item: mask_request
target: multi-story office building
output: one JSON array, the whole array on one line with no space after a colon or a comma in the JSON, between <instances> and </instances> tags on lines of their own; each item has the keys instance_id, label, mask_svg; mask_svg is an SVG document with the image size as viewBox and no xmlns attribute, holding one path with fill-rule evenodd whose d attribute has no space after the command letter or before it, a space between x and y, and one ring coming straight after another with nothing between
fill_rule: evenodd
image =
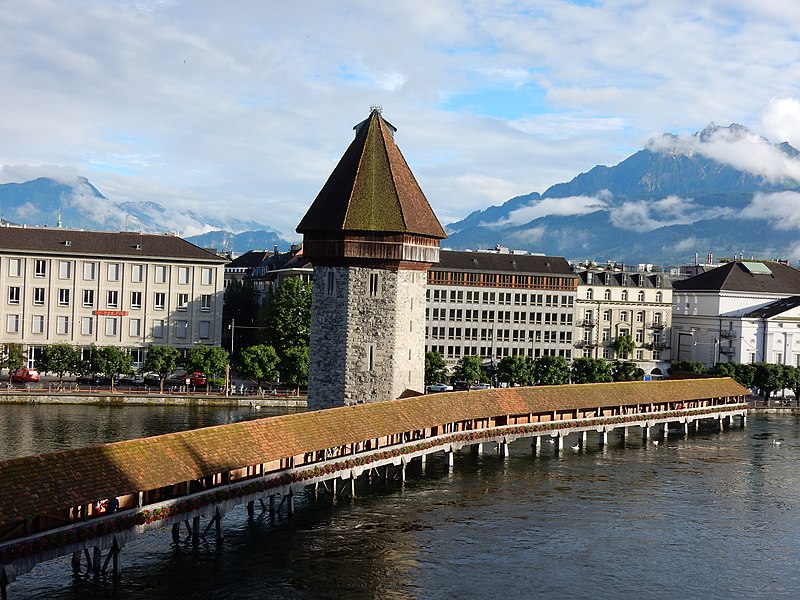
<instances>
[{"instance_id":1,"label":"multi-story office building","mask_svg":"<svg viewBox=\"0 0 800 600\"><path fill-rule=\"evenodd\" d=\"M573 351L573 318L578 278L564 258L534 255L500 249L496 251L465 252L441 250L439 263L432 266L428 273L426 312L426 351L438 351L451 366L464 356L479 356L486 362L516 355L536 357L550 355L571 359Z\"/></svg>"},{"instance_id":2,"label":"multi-story office building","mask_svg":"<svg viewBox=\"0 0 800 600\"><path fill-rule=\"evenodd\" d=\"M105 232L39 228L1 227L0 233L0 345L14 343L23 345L30 366L34 363L44 345L62 342L80 347L112 345L130 350L135 368L142 365L147 345L169 345L185 352L198 344L219 344L221 334L222 296L225 259L172 235L159 235L128 232Z\"/></svg>"},{"instance_id":3,"label":"multi-story office building","mask_svg":"<svg viewBox=\"0 0 800 600\"><path fill-rule=\"evenodd\" d=\"M587 269L577 272L579 280L575 306L576 312L575 346L579 349L576 355L594 358L633 360L648 374L657 376L665 374L670 355L670 336L672 305L672 289L670 280L661 273ZM615 350L615 342L621 337L626 335L632 337L635 347L632 355L620 354Z\"/></svg>"}]
</instances>

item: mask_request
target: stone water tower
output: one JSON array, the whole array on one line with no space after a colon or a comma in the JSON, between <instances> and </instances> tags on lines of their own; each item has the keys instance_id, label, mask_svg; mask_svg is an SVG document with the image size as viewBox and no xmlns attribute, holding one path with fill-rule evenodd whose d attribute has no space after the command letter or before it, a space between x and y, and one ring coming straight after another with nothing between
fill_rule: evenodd
<instances>
[{"instance_id":1,"label":"stone water tower","mask_svg":"<svg viewBox=\"0 0 800 600\"><path fill-rule=\"evenodd\" d=\"M428 267L439 260L439 243L446 235L394 140L395 128L382 117L380 108L373 107L368 118L354 127L355 137L296 229L303 235L303 253L314 266L308 397L309 408L316 409L397 398L407 390L420 391L424 390L425 294Z\"/></svg>"}]
</instances>

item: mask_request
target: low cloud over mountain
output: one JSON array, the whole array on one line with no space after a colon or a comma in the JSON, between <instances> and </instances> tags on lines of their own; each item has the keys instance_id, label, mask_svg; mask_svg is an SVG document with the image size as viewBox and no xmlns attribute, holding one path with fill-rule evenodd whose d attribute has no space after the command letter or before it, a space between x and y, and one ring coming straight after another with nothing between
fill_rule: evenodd
<instances>
[{"instance_id":1,"label":"low cloud over mountain","mask_svg":"<svg viewBox=\"0 0 800 600\"><path fill-rule=\"evenodd\" d=\"M741 126L718 127L713 124L693 135L676 136L669 133L649 141L645 148L613 167L598 166L566 183L554 185L540 195L534 193L476 213L447 227L451 235L445 245L454 248L490 247L498 244L572 258L614 259L629 262L679 263L689 260L695 253L740 254L767 257L800 258L800 247L793 235L800 227L800 153L787 142L775 144Z\"/></svg>"}]
</instances>

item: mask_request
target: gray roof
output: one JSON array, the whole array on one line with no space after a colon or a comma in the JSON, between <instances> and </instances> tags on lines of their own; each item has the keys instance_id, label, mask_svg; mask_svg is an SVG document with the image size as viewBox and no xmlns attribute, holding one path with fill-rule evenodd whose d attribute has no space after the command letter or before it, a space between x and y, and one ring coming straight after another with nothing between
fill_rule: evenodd
<instances>
[{"instance_id":1,"label":"gray roof","mask_svg":"<svg viewBox=\"0 0 800 600\"><path fill-rule=\"evenodd\" d=\"M579 279L579 284L584 285L639 288L672 288L672 283L668 276L662 273L652 273L608 271L579 271L577 275ZM593 281L588 283L587 273L593 274Z\"/></svg>"},{"instance_id":2,"label":"gray roof","mask_svg":"<svg viewBox=\"0 0 800 600\"><path fill-rule=\"evenodd\" d=\"M484 252L476 252L441 250L439 262L431 267L430 271L460 271L493 272L516 274L533 274L571 276L575 276L569 264L565 258L561 257Z\"/></svg>"},{"instance_id":3,"label":"gray roof","mask_svg":"<svg viewBox=\"0 0 800 600\"><path fill-rule=\"evenodd\" d=\"M770 273L754 272L749 268L747 262L739 261L734 261L682 281L673 281L673 288L677 291L707 291L716 292L723 291L752 292L768 294L780 294L791 295L800 294L800 271L779 262L764 262L763 265Z\"/></svg>"},{"instance_id":4,"label":"gray roof","mask_svg":"<svg viewBox=\"0 0 800 600\"><path fill-rule=\"evenodd\" d=\"M792 297L783 298L743 315L744 317L759 318L769 318L776 316L796 307L800 306L800 296L790 296Z\"/></svg>"},{"instance_id":5,"label":"gray roof","mask_svg":"<svg viewBox=\"0 0 800 600\"><path fill-rule=\"evenodd\" d=\"M0 227L0 252L5 252L68 256L94 256L128 258L139 258L173 260L186 260L216 263L225 263L227 259L197 246L179 237L168 234L150 234L134 232L110 232L75 230L55 228Z\"/></svg>"},{"instance_id":6,"label":"gray roof","mask_svg":"<svg viewBox=\"0 0 800 600\"><path fill-rule=\"evenodd\" d=\"M245 269L252 269L259 266L265 259L273 254L273 252L262 250L248 250L247 252L236 258L227 264L225 268L232 269L236 269L240 268Z\"/></svg>"}]
</instances>

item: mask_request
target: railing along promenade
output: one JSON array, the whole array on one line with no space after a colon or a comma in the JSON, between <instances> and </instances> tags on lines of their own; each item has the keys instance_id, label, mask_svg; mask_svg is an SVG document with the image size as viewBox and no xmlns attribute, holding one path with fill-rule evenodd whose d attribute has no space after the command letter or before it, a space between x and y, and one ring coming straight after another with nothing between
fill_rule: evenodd
<instances>
[{"instance_id":1,"label":"railing along promenade","mask_svg":"<svg viewBox=\"0 0 800 600\"><path fill-rule=\"evenodd\" d=\"M684 433L703 420L714 419L720 426L738 416L745 425L748 391L726 378L511 388L437 394L288 415L2 461L0 465L0 589L6 600L9 583L41 562L72 553L73 568L93 571L121 574L120 551L129 539L155 528L171 526L174 538L179 541L182 522L196 541L200 535L201 521L221 540L221 518L236 505L245 503L251 516L256 502L274 512L277 497L290 515L293 511L293 496L312 483L336 490L336 481L349 481L351 496L355 496L355 481L363 474L374 474L381 468L404 480L407 462L443 451L447 465L453 466L453 453L466 446L495 443L501 455L508 455L508 444L520 438L533 438L533 448L539 448L543 437L552 438L558 451L567 435L578 434L585 444L588 432L598 432L600 445L607 443L609 431L639 427L646 439L655 427L666 433L669 424L681 424Z\"/></svg>"}]
</instances>

